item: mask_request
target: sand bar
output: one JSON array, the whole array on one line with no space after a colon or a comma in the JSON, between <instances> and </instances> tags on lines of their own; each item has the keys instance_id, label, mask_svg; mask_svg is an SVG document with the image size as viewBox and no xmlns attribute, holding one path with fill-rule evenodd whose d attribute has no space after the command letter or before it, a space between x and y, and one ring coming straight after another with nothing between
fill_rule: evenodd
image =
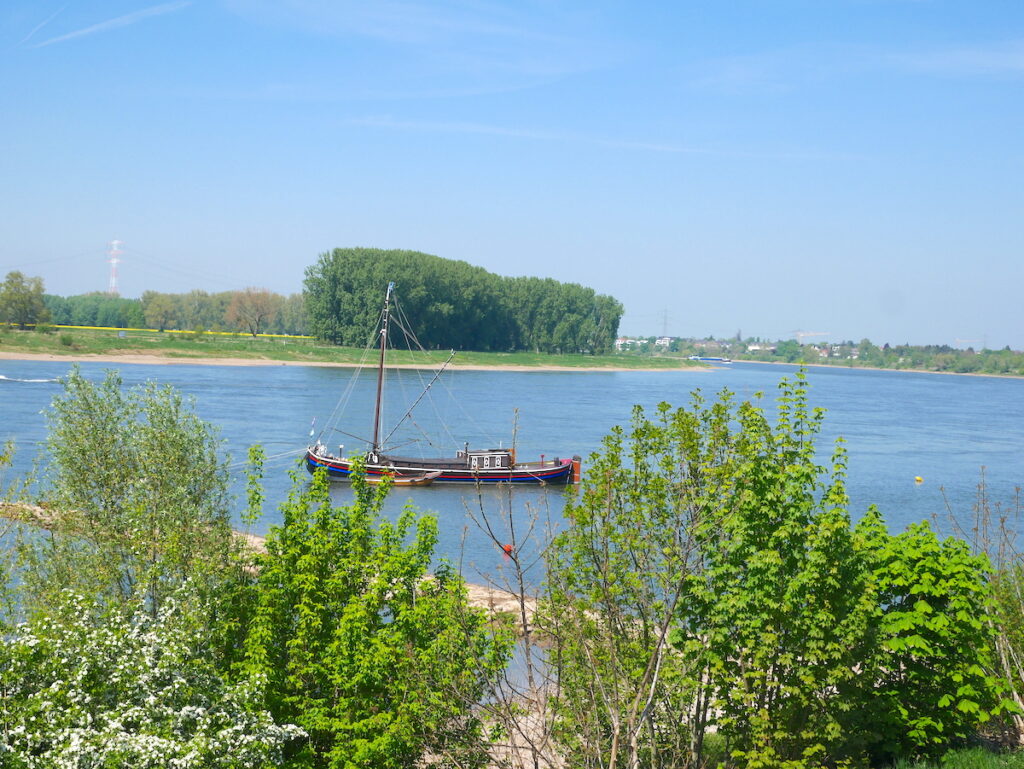
<instances>
[{"instance_id":1,"label":"sand bar","mask_svg":"<svg viewBox=\"0 0 1024 769\"><path fill-rule=\"evenodd\" d=\"M73 363L78 362L93 362L135 365L203 365L252 367L259 366L290 366L356 368L365 365L349 362L301 361L295 360L285 361L266 358L182 357L165 356L145 353L105 354L80 354L60 355L48 353L39 353L0 351L0 360L48 361ZM453 370L473 371L546 372L613 372L710 371L715 367L705 366L681 366L677 368L644 368L597 366L591 367L559 366L531 366L508 364L482 365L478 364L465 365L453 363L448 367ZM389 364L387 368L408 369L436 369L440 366L419 366L412 364Z\"/></svg>"}]
</instances>

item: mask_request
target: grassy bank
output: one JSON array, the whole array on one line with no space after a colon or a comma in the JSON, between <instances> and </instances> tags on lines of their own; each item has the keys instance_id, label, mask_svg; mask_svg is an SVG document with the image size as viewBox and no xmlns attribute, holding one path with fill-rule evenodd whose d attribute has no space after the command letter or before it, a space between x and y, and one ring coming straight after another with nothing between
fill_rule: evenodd
<instances>
[{"instance_id":1,"label":"grassy bank","mask_svg":"<svg viewBox=\"0 0 1024 769\"><path fill-rule=\"evenodd\" d=\"M990 752L980 748L951 751L940 759L932 761L920 761L916 762L902 761L895 764L893 769L1024 769L1024 753L1019 752L999 753Z\"/></svg>"},{"instance_id":2,"label":"grassy bank","mask_svg":"<svg viewBox=\"0 0 1024 769\"><path fill-rule=\"evenodd\" d=\"M75 328L57 328L48 333L15 330L0 326L0 353L66 356L70 358L97 355L150 355L179 360L221 358L258 361L274 361L298 363L357 364L364 358L364 350L333 346L309 338L297 337L252 337L248 335L228 335L204 332L161 332L146 330L115 330ZM552 355L523 352L511 353L466 352L458 352L454 364L462 366L547 368L668 370L699 367L686 359L626 356ZM441 364L447 357L447 351L436 351L427 358L421 353L394 351L388 358L394 364Z\"/></svg>"}]
</instances>

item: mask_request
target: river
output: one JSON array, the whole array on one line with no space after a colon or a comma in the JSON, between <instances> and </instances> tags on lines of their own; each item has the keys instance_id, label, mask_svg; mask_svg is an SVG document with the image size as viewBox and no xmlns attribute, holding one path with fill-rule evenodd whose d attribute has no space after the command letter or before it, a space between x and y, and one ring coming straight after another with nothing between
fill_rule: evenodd
<instances>
[{"instance_id":1,"label":"river","mask_svg":"<svg viewBox=\"0 0 1024 769\"><path fill-rule=\"evenodd\" d=\"M924 517L946 519L947 508L968 526L982 466L992 499L1008 505L1024 476L1024 380L820 367L809 369L810 403L828 410L817 448L825 465L836 437L843 436L849 453L848 482L851 515L857 519L869 504L877 504L894 532ZM455 371L432 390L431 403L423 402L405 425L409 442L450 429L451 435L423 453L448 453L468 442L475 447L510 445L514 429L519 459L591 454L613 425L627 425L634 403L650 409L662 401L682 406L696 387L709 397L726 387L742 399L764 391L766 408L771 412L779 379L796 371L792 366L735 363L711 371L625 372L561 372ZM233 463L244 460L247 446L259 442L271 458L266 467L267 510L255 529L260 534L281 519L276 508L291 486L289 477L312 429L320 430L345 388L352 388L343 429L361 437L369 434L375 381L371 373L354 374L351 369L295 366L123 365L87 362L80 365L84 375L98 380L108 368L118 367L127 386L153 380L175 386L194 398L197 413L217 426ZM482 508L492 516L510 510L520 535L531 510L556 525L561 521L561 488L486 489L481 501L470 488L435 486L392 493L385 512L392 517L411 499L419 509L436 513L440 523L439 554L463 565L472 580L477 569L488 574L501 567L503 555L473 524L465 510ZM0 439L14 439L19 450L4 482L29 471L46 431L44 412L61 386L52 380L66 373L71 365L62 361L0 361ZM429 373L402 370L389 374L389 390L401 393L389 417L400 418ZM359 442L334 431L324 439L331 445ZM340 504L351 497L346 484L336 484L333 493ZM235 465L235 490L242 497L242 467Z\"/></svg>"}]
</instances>

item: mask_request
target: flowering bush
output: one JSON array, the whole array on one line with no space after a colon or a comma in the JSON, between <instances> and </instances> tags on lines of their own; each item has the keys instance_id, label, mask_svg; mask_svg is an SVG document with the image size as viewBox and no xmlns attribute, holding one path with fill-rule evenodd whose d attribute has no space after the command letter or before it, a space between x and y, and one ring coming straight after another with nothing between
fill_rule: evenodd
<instances>
[{"instance_id":1,"label":"flowering bush","mask_svg":"<svg viewBox=\"0 0 1024 769\"><path fill-rule=\"evenodd\" d=\"M0 646L0 765L29 769L59 767L82 769L116 767L184 769L205 767L260 767L280 764L283 744L305 734L296 726L275 724L269 713L256 705L263 698L258 679L229 684L217 671L205 636L203 608L187 586L166 602L155 618L140 604L100 611L96 604L68 594L63 618L48 617L17 626Z\"/></svg>"}]
</instances>

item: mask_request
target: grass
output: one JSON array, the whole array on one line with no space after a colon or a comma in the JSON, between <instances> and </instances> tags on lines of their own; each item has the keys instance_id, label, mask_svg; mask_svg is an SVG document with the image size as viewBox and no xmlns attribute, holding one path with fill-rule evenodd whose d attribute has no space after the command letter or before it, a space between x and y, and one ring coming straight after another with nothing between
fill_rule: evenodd
<instances>
[{"instance_id":1,"label":"grass","mask_svg":"<svg viewBox=\"0 0 1024 769\"><path fill-rule=\"evenodd\" d=\"M1024 752L993 753L981 748L974 748L951 751L940 759L932 761L899 761L891 769L1024 769Z\"/></svg>"},{"instance_id":2,"label":"grass","mask_svg":"<svg viewBox=\"0 0 1024 769\"><path fill-rule=\"evenodd\" d=\"M302 337L253 337L246 335L223 335L212 333L168 333L146 330L128 330L124 331L75 328L56 329L51 334L16 330L0 326L0 352L49 354L59 356L144 354L183 359L220 358L263 360L283 362L357 364L364 357L361 349L339 347ZM502 366L631 369L685 369L699 366L682 358L617 355L554 355L524 352L510 353L493 353L465 351L457 354L453 364L465 366ZM395 351L389 354L389 361L395 364L440 365L447 357L448 351L431 352L426 359L422 353Z\"/></svg>"}]
</instances>

